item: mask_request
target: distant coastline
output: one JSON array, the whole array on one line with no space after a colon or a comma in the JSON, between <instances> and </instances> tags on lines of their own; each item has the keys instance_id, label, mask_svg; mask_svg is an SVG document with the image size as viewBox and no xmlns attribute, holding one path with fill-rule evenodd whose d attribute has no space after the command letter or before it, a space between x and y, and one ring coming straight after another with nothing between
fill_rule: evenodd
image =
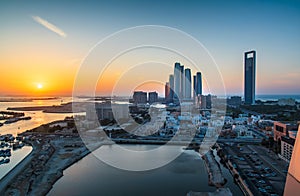
<instances>
[{"instance_id":1,"label":"distant coastline","mask_svg":"<svg viewBox=\"0 0 300 196\"><path fill-rule=\"evenodd\" d=\"M65 97L73 97L71 96L46 96L38 97L30 96L8 95L10 96L1 95L0 98L0 102L5 101L13 101L20 100L27 101L42 100L46 100L59 99ZM287 98L291 98L300 99L300 93L294 94L256 94L256 99L274 99ZM83 99L104 99L102 98L110 99L111 97L127 99L131 97L122 95L118 96L111 96L105 95L101 96L95 95L95 97L93 96L76 96L76 98ZM235 96L239 96L243 97L243 93L239 94L237 93L231 94L229 93L225 95L223 94L214 94L221 98L227 96L225 97Z\"/></svg>"},{"instance_id":2,"label":"distant coastline","mask_svg":"<svg viewBox=\"0 0 300 196\"><path fill-rule=\"evenodd\" d=\"M268 94L266 95L262 94L260 95L256 95L256 100L266 101L268 100L275 101L279 99L287 98L291 98L297 100L295 101L300 102L300 94L292 94L288 95L290 94L283 95L285 94L274 95L276 94L272 95L268 95Z\"/></svg>"},{"instance_id":3,"label":"distant coastline","mask_svg":"<svg viewBox=\"0 0 300 196\"><path fill-rule=\"evenodd\" d=\"M84 112L85 105L84 101L83 103L75 102L69 102L60 105L46 106L35 106L17 107L8 107L7 110L20 111L42 111L45 113L73 113L73 107L77 107L78 108L77 112ZM82 109L79 109L80 108Z\"/></svg>"},{"instance_id":4,"label":"distant coastline","mask_svg":"<svg viewBox=\"0 0 300 196\"><path fill-rule=\"evenodd\" d=\"M19 96L13 97L11 96L7 97L3 96L5 97L0 97L0 102L29 102L43 100L50 100L59 99L59 97L17 97Z\"/></svg>"},{"instance_id":5,"label":"distant coastline","mask_svg":"<svg viewBox=\"0 0 300 196\"><path fill-rule=\"evenodd\" d=\"M300 94L256 94L255 100L266 101L276 101L280 99L281 99L285 98L283 99L290 98L294 99L298 102L300 102ZM217 95L217 97L222 98L228 98L232 96L239 96L243 98L243 95L241 94L229 94L225 95Z\"/></svg>"}]
</instances>

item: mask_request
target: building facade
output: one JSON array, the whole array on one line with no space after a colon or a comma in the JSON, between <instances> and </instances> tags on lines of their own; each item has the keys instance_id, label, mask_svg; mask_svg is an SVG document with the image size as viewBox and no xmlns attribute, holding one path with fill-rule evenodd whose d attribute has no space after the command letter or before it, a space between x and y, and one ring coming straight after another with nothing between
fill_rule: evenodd
<instances>
[{"instance_id":1,"label":"building facade","mask_svg":"<svg viewBox=\"0 0 300 196\"><path fill-rule=\"evenodd\" d=\"M289 135L290 131L295 130L297 130L298 126L297 123L283 122L276 121L275 120L273 129L274 133L274 141L282 140L281 139L281 137L285 137L285 136L289 137Z\"/></svg>"},{"instance_id":2,"label":"building facade","mask_svg":"<svg viewBox=\"0 0 300 196\"><path fill-rule=\"evenodd\" d=\"M180 85L179 98L182 99L184 98L184 76L185 78L184 73L184 67L182 64L180 67Z\"/></svg>"},{"instance_id":3,"label":"building facade","mask_svg":"<svg viewBox=\"0 0 300 196\"><path fill-rule=\"evenodd\" d=\"M133 102L136 104L146 104L147 102L147 93L142 91L135 91L133 95Z\"/></svg>"},{"instance_id":4,"label":"building facade","mask_svg":"<svg viewBox=\"0 0 300 196\"><path fill-rule=\"evenodd\" d=\"M168 102L170 95L170 86L169 82L166 82L165 87L165 101Z\"/></svg>"},{"instance_id":5,"label":"building facade","mask_svg":"<svg viewBox=\"0 0 300 196\"><path fill-rule=\"evenodd\" d=\"M173 103L174 91L174 75L169 75L169 79L170 91L168 101L169 103Z\"/></svg>"},{"instance_id":6,"label":"building facade","mask_svg":"<svg viewBox=\"0 0 300 196\"><path fill-rule=\"evenodd\" d=\"M149 104L152 104L158 102L158 93L156 92L149 92L148 95L149 99L148 100Z\"/></svg>"},{"instance_id":7,"label":"building facade","mask_svg":"<svg viewBox=\"0 0 300 196\"><path fill-rule=\"evenodd\" d=\"M286 182L284 193L285 196L294 195L300 190L300 166L299 168L300 162L300 139L298 138L296 138L295 143L293 149L293 153L290 161ZM300 127L299 125L298 132L300 131Z\"/></svg>"},{"instance_id":8,"label":"building facade","mask_svg":"<svg viewBox=\"0 0 300 196\"><path fill-rule=\"evenodd\" d=\"M256 73L256 51L252 50L254 51L251 51L245 52L244 57L244 98L245 104L255 104L255 87L256 81L255 83Z\"/></svg>"},{"instance_id":9,"label":"building facade","mask_svg":"<svg viewBox=\"0 0 300 196\"><path fill-rule=\"evenodd\" d=\"M196 91L197 87L197 78L195 74L193 77L193 95L194 99L195 99L197 95Z\"/></svg>"},{"instance_id":10,"label":"building facade","mask_svg":"<svg viewBox=\"0 0 300 196\"><path fill-rule=\"evenodd\" d=\"M295 138L286 137L286 136L281 138L281 158L287 162L289 162L291 159L292 155L295 142Z\"/></svg>"},{"instance_id":11,"label":"building facade","mask_svg":"<svg viewBox=\"0 0 300 196\"><path fill-rule=\"evenodd\" d=\"M177 99L178 101L180 94L181 88L180 84L181 86L181 66L179 62L176 62L174 66L174 92L173 99Z\"/></svg>"},{"instance_id":12,"label":"building facade","mask_svg":"<svg viewBox=\"0 0 300 196\"><path fill-rule=\"evenodd\" d=\"M197 72L196 75L196 94L197 96L202 95L202 76L201 72Z\"/></svg>"},{"instance_id":13,"label":"building facade","mask_svg":"<svg viewBox=\"0 0 300 196\"><path fill-rule=\"evenodd\" d=\"M186 70L185 68L184 76L185 74L184 80L185 78L184 83L184 99L191 99L191 71L188 67Z\"/></svg>"}]
</instances>

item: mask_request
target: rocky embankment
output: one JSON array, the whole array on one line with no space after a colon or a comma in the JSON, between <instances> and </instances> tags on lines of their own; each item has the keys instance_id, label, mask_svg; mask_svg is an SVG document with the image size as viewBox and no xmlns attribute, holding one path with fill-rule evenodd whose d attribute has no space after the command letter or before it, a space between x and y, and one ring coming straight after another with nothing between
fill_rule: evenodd
<instances>
[{"instance_id":1,"label":"rocky embankment","mask_svg":"<svg viewBox=\"0 0 300 196\"><path fill-rule=\"evenodd\" d=\"M221 170L220 166L217 161L216 161L212 151L210 149L206 154L202 156L205 162L209 177L209 185L214 186L218 188L220 188L224 186L226 182L226 180L223 175Z\"/></svg>"}]
</instances>

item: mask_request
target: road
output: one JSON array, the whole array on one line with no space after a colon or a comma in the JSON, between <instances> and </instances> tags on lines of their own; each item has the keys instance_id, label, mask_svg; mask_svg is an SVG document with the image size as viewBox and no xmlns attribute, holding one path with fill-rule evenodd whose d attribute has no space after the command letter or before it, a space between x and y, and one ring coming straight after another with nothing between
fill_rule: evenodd
<instances>
[{"instance_id":1,"label":"road","mask_svg":"<svg viewBox=\"0 0 300 196\"><path fill-rule=\"evenodd\" d=\"M277 169L279 168L274 165L275 160L274 160L271 162L268 160L263 156L261 156L261 154L256 151L258 151L258 149L254 149L254 147L253 146L249 146L247 147L253 151L253 152L257 152L257 156L258 155L260 159L261 159L268 164L268 166L274 170L275 170L282 176L280 177L286 178L286 174L281 171L283 170ZM275 156L277 156L276 154Z\"/></svg>"}]
</instances>

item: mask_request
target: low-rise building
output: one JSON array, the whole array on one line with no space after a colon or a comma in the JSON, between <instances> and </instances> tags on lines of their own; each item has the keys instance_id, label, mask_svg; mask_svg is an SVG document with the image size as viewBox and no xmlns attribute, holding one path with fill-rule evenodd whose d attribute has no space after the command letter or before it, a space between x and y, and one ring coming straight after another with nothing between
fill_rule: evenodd
<instances>
[{"instance_id":1,"label":"low-rise building","mask_svg":"<svg viewBox=\"0 0 300 196\"><path fill-rule=\"evenodd\" d=\"M276 141L280 148L280 158L281 158L286 161L289 162L291 158L293 152L293 148L294 146L297 133L298 125L300 123L281 122L275 121L274 124L274 141Z\"/></svg>"},{"instance_id":2,"label":"low-rise building","mask_svg":"<svg viewBox=\"0 0 300 196\"><path fill-rule=\"evenodd\" d=\"M253 135L251 130L249 130L246 126L242 125L233 125L232 129L235 133L236 131L237 137L242 138L253 138Z\"/></svg>"},{"instance_id":3,"label":"low-rise building","mask_svg":"<svg viewBox=\"0 0 300 196\"><path fill-rule=\"evenodd\" d=\"M97 103L88 105L86 109L86 120L89 121L94 121L106 119L111 120L115 119L115 120L127 118L129 117L129 105L127 104L113 104L109 102L104 102L106 103Z\"/></svg>"},{"instance_id":4,"label":"low-rise building","mask_svg":"<svg viewBox=\"0 0 300 196\"><path fill-rule=\"evenodd\" d=\"M146 104L147 102L147 93L142 91L135 91L133 95L133 102L136 104Z\"/></svg>"},{"instance_id":5,"label":"low-rise building","mask_svg":"<svg viewBox=\"0 0 300 196\"><path fill-rule=\"evenodd\" d=\"M242 103L242 98L239 96L232 96L229 98L227 98L227 104L234 107L239 107Z\"/></svg>"},{"instance_id":6,"label":"low-rise building","mask_svg":"<svg viewBox=\"0 0 300 196\"><path fill-rule=\"evenodd\" d=\"M148 95L149 99L148 100L149 104L152 104L158 102L158 93L156 92L149 92Z\"/></svg>"},{"instance_id":7,"label":"low-rise building","mask_svg":"<svg viewBox=\"0 0 300 196\"><path fill-rule=\"evenodd\" d=\"M274 124L274 129L273 127L274 135L274 141L277 141L282 139L280 138L285 136L289 137L289 131L293 130L297 130L298 128L298 124L295 122L296 123L286 122L275 121Z\"/></svg>"},{"instance_id":8,"label":"low-rise building","mask_svg":"<svg viewBox=\"0 0 300 196\"><path fill-rule=\"evenodd\" d=\"M235 118L233 122L234 124L238 125L242 125L247 124L248 120L248 117L238 117L240 118Z\"/></svg>"}]
</instances>

